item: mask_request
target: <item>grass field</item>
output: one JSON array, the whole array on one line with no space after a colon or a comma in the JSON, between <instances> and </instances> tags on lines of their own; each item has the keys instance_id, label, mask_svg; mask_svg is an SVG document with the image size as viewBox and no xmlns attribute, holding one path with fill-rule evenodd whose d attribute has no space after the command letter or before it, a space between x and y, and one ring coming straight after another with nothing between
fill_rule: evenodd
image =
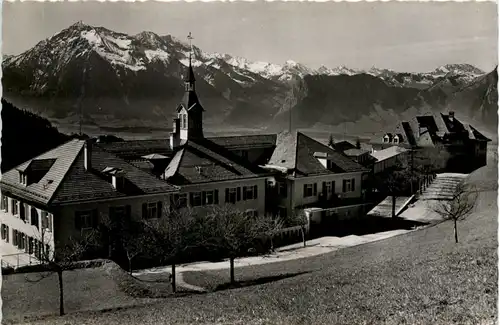
<instances>
[{"instance_id":1,"label":"grass field","mask_svg":"<svg viewBox=\"0 0 500 325\"><path fill-rule=\"evenodd\" d=\"M37 324L495 324L497 320L497 193L496 186L497 172L495 163L474 173L469 181L482 186L475 213L468 219L459 223L460 244L454 244L452 224L447 222L415 232L306 259L236 269L237 280L245 281L240 288L174 298L162 298L147 305L106 311L76 312L63 317L55 317L39 320ZM95 281L85 293L75 293L74 304L89 307L122 299L127 305L145 303L141 299L126 297L98 274ZM214 290L229 279L229 270L186 274L185 282L193 281ZM45 287L32 287L21 297L38 296L30 305L45 304ZM3 298L15 296L18 290L14 286L2 292ZM4 301L4 315L9 314L8 309L23 304ZM51 300L53 308L57 310L57 305ZM77 303L76 297L83 298ZM260 284L254 284L260 278Z\"/></svg>"}]
</instances>

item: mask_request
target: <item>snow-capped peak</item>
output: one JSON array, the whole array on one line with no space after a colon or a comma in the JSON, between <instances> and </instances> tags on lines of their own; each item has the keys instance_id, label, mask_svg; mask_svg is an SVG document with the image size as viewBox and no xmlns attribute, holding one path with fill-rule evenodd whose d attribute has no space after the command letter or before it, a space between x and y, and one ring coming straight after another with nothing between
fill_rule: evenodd
<instances>
[{"instance_id":1,"label":"snow-capped peak","mask_svg":"<svg viewBox=\"0 0 500 325\"><path fill-rule=\"evenodd\" d=\"M436 69L432 73L436 75L457 74L465 74L479 76L484 74L485 72L469 64L447 64L442 66L441 66Z\"/></svg>"}]
</instances>

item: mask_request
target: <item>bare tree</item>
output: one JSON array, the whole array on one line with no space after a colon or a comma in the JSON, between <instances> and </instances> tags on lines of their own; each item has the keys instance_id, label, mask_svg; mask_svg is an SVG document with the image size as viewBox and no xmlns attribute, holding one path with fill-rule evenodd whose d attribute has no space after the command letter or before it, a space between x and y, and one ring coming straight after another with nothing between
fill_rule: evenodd
<instances>
[{"instance_id":1,"label":"bare tree","mask_svg":"<svg viewBox=\"0 0 500 325\"><path fill-rule=\"evenodd\" d=\"M161 263L171 263L171 279L172 289L175 294L176 290L176 264L195 250L204 244L204 233L202 220L192 209L172 210L167 207L163 209L162 217L158 219L154 219L145 221L146 228L150 230L146 231L151 237L149 248L151 251L150 255L155 257Z\"/></svg>"},{"instance_id":2,"label":"bare tree","mask_svg":"<svg viewBox=\"0 0 500 325\"><path fill-rule=\"evenodd\" d=\"M282 228L283 224L281 220L270 215L256 216L253 214L240 211L234 209L229 206L214 206L204 219L204 228L208 233L208 237L207 245L212 248L222 252L229 257L230 265L230 283L235 285L234 264L235 258L247 255L249 250L255 247L258 243L271 238L276 232ZM263 253L258 251L256 253Z\"/></svg>"},{"instance_id":3,"label":"bare tree","mask_svg":"<svg viewBox=\"0 0 500 325\"><path fill-rule=\"evenodd\" d=\"M459 243L458 235L457 222L466 218L470 215L477 202L478 193L475 187L471 185L467 185L462 182L457 186L452 195L450 200L448 200L438 203L434 211L445 220L452 220L454 224L454 232L455 242Z\"/></svg>"},{"instance_id":4,"label":"bare tree","mask_svg":"<svg viewBox=\"0 0 500 325\"><path fill-rule=\"evenodd\" d=\"M116 248L122 249L126 256L128 261L128 270L131 275L133 267L132 263L134 259L139 256L148 254L150 250L149 249L152 244L150 234L147 232L148 228L141 222L126 218L113 218L108 215L101 215L100 221L104 231L100 235L107 234L108 244Z\"/></svg>"},{"instance_id":5,"label":"bare tree","mask_svg":"<svg viewBox=\"0 0 500 325\"><path fill-rule=\"evenodd\" d=\"M84 255L86 253L97 244L97 235L95 231L88 232L79 239L77 240L70 237L68 245L60 247L59 246L56 252L47 242L47 232L43 226L40 232L39 242L35 246L35 252L40 262L45 273L39 273L37 279L27 279L31 282L38 282L54 273L56 273L58 277L59 293L59 313L61 316L65 314L64 303L63 271L74 269L75 267L74 262L80 260Z\"/></svg>"},{"instance_id":6,"label":"bare tree","mask_svg":"<svg viewBox=\"0 0 500 325\"><path fill-rule=\"evenodd\" d=\"M296 225L300 226L302 238L303 246L306 247L306 229L308 225L309 221L309 220L307 216L303 210L299 211L301 212L295 213L293 214L291 218L291 223L293 226L297 226Z\"/></svg>"},{"instance_id":7,"label":"bare tree","mask_svg":"<svg viewBox=\"0 0 500 325\"><path fill-rule=\"evenodd\" d=\"M396 201L397 197L401 195L405 190L408 184L410 176L408 169L398 164L394 169L376 176L376 180L385 192L392 197L392 213L391 211L392 218L396 218Z\"/></svg>"}]
</instances>

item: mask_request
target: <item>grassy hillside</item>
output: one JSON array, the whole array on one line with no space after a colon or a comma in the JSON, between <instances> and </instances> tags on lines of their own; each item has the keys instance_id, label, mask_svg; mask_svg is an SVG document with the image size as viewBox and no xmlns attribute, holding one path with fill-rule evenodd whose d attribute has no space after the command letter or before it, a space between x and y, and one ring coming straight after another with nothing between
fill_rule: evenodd
<instances>
[{"instance_id":1,"label":"grassy hillside","mask_svg":"<svg viewBox=\"0 0 500 325\"><path fill-rule=\"evenodd\" d=\"M1 114L2 122L2 146L1 151L2 155L1 168L2 173L9 170L22 163L46 151L59 145L68 139L68 136L61 133L47 120L33 113L23 110L17 108L2 98L1 102L2 106Z\"/></svg>"},{"instance_id":2,"label":"grassy hillside","mask_svg":"<svg viewBox=\"0 0 500 325\"><path fill-rule=\"evenodd\" d=\"M189 296L161 299L151 304L132 307L126 302L121 307L103 312L96 308L91 312L83 312L87 307L61 318L56 317L34 322L41 324L265 324L495 324L497 314L497 183L497 159L496 149L489 153L489 165L477 171L470 177L469 182L480 185L480 198L473 216L459 224L461 240L460 244L454 244L452 224L446 222L429 228L381 241L340 250L329 254L281 263L275 263L236 269L237 280L246 280L268 278L268 282L264 284ZM200 273L206 281L228 281L228 271ZM42 284L31 284L29 292L46 292ZM89 290L97 299L101 295L89 278ZM14 295L3 295L13 300L18 299ZM4 317L8 316L12 311L4 310ZM3 283L7 289L10 283Z\"/></svg>"}]
</instances>

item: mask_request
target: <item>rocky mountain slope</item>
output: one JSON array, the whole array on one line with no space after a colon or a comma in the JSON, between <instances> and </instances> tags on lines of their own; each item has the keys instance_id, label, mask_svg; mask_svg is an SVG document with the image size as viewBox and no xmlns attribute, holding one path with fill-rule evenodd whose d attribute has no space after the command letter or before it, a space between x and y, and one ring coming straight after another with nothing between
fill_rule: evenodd
<instances>
[{"instance_id":1,"label":"rocky mountain slope","mask_svg":"<svg viewBox=\"0 0 500 325\"><path fill-rule=\"evenodd\" d=\"M480 119L490 119L497 111L492 107L496 93L495 78L470 65L464 64L449 64L427 73L410 73L374 68L367 71L359 71L344 67L312 69L304 65L290 60L282 64L256 62L226 54L207 53L193 46L193 61L199 94L207 113L207 123L214 123L252 127L276 126L280 129L289 123L289 109L293 107L293 120L301 127L310 127L319 121L328 125L357 120L380 111L399 113L411 108L440 109L459 103L461 110ZM188 60L190 45L169 35L163 37L151 32L128 35L78 22L55 35L40 42L31 49L19 55L5 57L3 63L3 76L4 96L21 107L29 107L50 117L77 120L82 113L85 123L104 124L119 121L122 126L152 125L170 127L171 117L183 91L182 79ZM298 80L300 88L291 94L290 88Z\"/></svg>"}]
</instances>

